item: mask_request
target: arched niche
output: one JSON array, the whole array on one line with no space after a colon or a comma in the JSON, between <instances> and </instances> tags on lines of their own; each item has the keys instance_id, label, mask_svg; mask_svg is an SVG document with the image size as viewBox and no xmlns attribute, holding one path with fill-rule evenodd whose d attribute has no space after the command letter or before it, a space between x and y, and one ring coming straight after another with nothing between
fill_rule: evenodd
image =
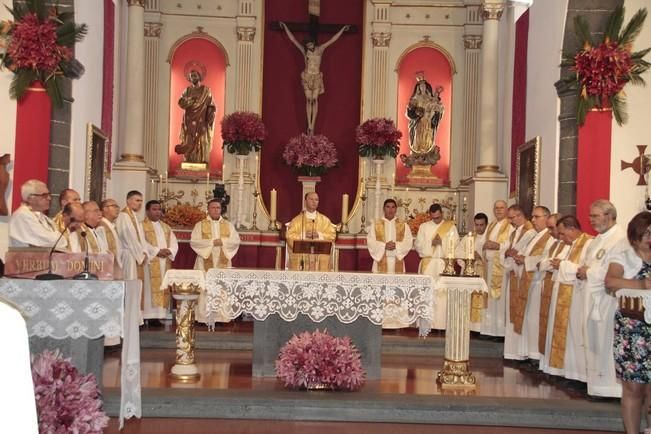
<instances>
[{"instance_id":1,"label":"arched niche","mask_svg":"<svg viewBox=\"0 0 651 434\"><path fill-rule=\"evenodd\" d=\"M400 154L409 154L409 141L408 120L405 114L407 106L412 95L416 84L416 74L424 71L425 78L433 87L442 86L444 90L441 95L445 111L435 138L435 142L440 148L441 159L432 169L432 173L440 179L442 185L450 185L450 151L452 100L452 77L456 70L454 63L449 53L437 44L427 41L423 41L406 49L398 59L395 70L398 76L397 125L403 135L400 144ZM406 177L410 170L397 158L396 177L396 184L408 185L408 181Z\"/></svg>"},{"instance_id":2,"label":"arched niche","mask_svg":"<svg viewBox=\"0 0 651 434\"><path fill-rule=\"evenodd\" d=\"M228 64L228 57L222 45L217 40L202 32L195 32L178 40L171 48L168 58L170 65L170 112L168 154L168 169L170 176L174 176L180 168L183 156L175 153L174 148L179 142L179 136L184 112L178 105L178 100L189 83L185 74L190 63L200 67L206 73L202 83L210 88L217 110L214 126L214 132L209 165L211 174L222 177L223 155L221 133L221 120L224 116L226 80L226 68Z\"/></svg>"}]
</instances>

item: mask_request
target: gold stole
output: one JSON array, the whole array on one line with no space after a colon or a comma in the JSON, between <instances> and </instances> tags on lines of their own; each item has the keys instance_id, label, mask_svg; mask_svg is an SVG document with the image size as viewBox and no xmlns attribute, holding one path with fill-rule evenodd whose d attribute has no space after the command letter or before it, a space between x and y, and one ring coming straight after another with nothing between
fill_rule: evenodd
<instances>
[{"instance_id":1,"label":"gold stole","mask_svg":"<svg viewBox=\"0 0 651 434\"><path fill-rule=\"evenodd\" d=\"M109 251L114 255L114 261L117 261L117 241L114 236L113 232L107 223L101 220L100 225L104 227L104 231L105 233Z\"/></svg>"},{"instance_id":2,"label":"gold stole","mask_svg":"<svg viewBox=\"0 0 651 434\"><path fill-rule=\"evenodd\" d=\"M433 237L439 236L442 241L450 229L455 226L453 220L443 220L439 225ZM419 273L423 273L427 268L433 257L423 257L419 265ZM442 249L444 248L443 243L440 248ZM442 252L444 254L448 252Z\"/></svg>"},{"instance_id":3,"label":"gold stole","mask_svg":"<svg viewBox=\"0 0 651 434\"><path fill-rule=\"evenodd\" d=\"M552 275L552 271L546 271L545 276L542 283L541 302L539 317L539 331L538 346L540 354L545 354L545 346L547 331L548 319L551 302L553 286ZM548 258L551 259L555 258L562 252L564 245L563 241L557 240L552 246L549 252Z\"/></svg>"},{"instance_id":4,"label":"gold stole","mask_svg":"<svg viewBox=\"0 0 651 434\"><path fill-rule=\"evenodd\" d=\"M212 218L206 218L201 223L202 239L213 240L212 229ZM219 225L220 239L228 238L231 236L229 225L220 217ZM228 260L224 254L222 245L220 249L220 254L218 260L218 268L226 268L228 265ZM214 268L213 259L213 254L211 253L208 258L204 259L204 271Z\"/></svg>"},{"instance_id":5,"label":"gold stole","mask_svg":"<svg viewBox=\"0 0 651 434\"><path fill-rule=\"evenodd\" d=\"M138 228L137 221L134 214L130 208L126 207L121 211L126 213L129 217L136 233L137 238L140 244L142 242ZM142 264L136 264L137 268L137 276L139 280L144 280L144 263ZM144 290L141 293L141 307L143 306Z\"/></svg>"},{"instance_id":6,"label":"gold stole","mask_svg":"<svg viewBox=\"0 0 651 434\"><path fill-rule=\"evenodd\" d=\"M533 279L534 271L527 271L524 268L519 282L518 297L514 316L510 317L515 333L522 334L522 329L526 307L528 302L529 290ZM548 231L540 237L529 253L529 256L541 256L548 241L552 234Z\"/></svg>"},{"instance_id":7,"label":"gold stole","mask_svg":"<svg viewBox=\"0 0 651 434\"><path fill-rule=\"evenodd\" d=\"M550 359L550 366L556 368L563 368L566 345L570 309L572 301L572 294L574 285L568 284L559 284L553 330ZM586 233L582 233L576 241L569 254L568 260L578 264L583 248L588 240L593 238Z\"/></svg>"},{"instance_id":8,"label":"gold stole","mask_svg":"<svg viewBox=\"0 0 651 434\"><path fill-rule=\"evenodd\" d=\"M503 265L499 259L493 260L491 279L488 283L491 297L498 300L501 296L503 275L504 270ZM504 242L508 235L508 231L510 224L506 218L500 222L501 226L495 241L500 244ZM486 240L490 240L490 236L493 229L497 227L498 223L497 221L492 222L487 231Z\"/></svg>"},{"instance_id":9,"label":"gold stole","mask_svg":"<svg viewBox=\"0 0 651 434\"><path fill-rule=\"evenodd\" d=\"M82 228L86 233L85 242L80 242L81 251L85 253L89 245L90 249L89 253L99 253L99 245L95 234L90 227L89 228L86 224L82 224Z\"/></svg>"},{"instance_id":10,"label":"gold stole","mask_svg":"<svg viewBox=\"0 0 651 434\"><path fill-rule=\"evenodd\" d=\"M385 242L385 227L384 220L380 220L375 223L375 230L376 240L380 242ZM405 231L405 224L400 219L396 219L395 223L396 227L396 242L403 242ZM378 263L378 273L387 273L387 262L386 251L382 258ZM395 264L394 273L399 274L404 273L404 261L395 257Z\"/></svg>"},{"instance_id":11,"label":"gold stole","mask_svg":"<svg viewBox=\"0 0 651 434\"><path fill-rule=\"evenodd\" d=\"M150 263L150 284L152 299L151 301L153 306L168 308L169 304L169 299L168 288L161 288L162 277L162 272L159 258L155 257ZM158 248L158 242L153 222L146 217L142 224L146 242ZM164 233L166 247L170 248L171 229L166 223L160 222ZM169 258L166 258L165 267L166 270L171 267L171 262Z\"/></svg>"},{"instance_id":12,"label":"gold stole","mask_svg":"<svg viewBox=\"0 0 651 434\"><path fill-rule=\"evenodd\" d=\"M510 322L512 322L512 318L517 315L516 313L519 294L519 281L514 270L510 270L509 275L509 314ZM520 241L526 232L533 228L531 221L526 221L521 230L516 241L515 234L517 233L517 229L511 233L511 239L509 248L513 248L514 245Z\"/></svg>"},{"instance_id":13,"label":"gold stole","mask_svg":"<svg viewBox=\"0 0 651 434\"><path fill-rule=\"evenodd\" d=\"M55 228L58 232L62 232L65 228L65 225L63 219L62 211L59 211L54 217L52 220L55 226Z\"/></svg>"}]
</instances>

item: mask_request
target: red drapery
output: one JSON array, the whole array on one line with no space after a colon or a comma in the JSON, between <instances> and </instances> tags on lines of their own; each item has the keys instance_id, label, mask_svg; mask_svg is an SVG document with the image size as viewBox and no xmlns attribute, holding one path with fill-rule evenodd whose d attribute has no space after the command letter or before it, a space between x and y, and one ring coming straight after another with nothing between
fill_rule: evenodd
<instances>
[{"instance_id":1,"label":"red drapery","mask_svg":"<svg viewBox=\"0 0 651 434\"><path fill-rule=\"evenodd\" d=\"M612 110L603 111L588 111L584 125L579 127L578 138L576 201L576 214L583 230L591 234L595 234L589 222L589 205L597 199L610 199L610 173L611 151L612 117Z\"/></svg>"},{"instance_id":2,"label":"red drapery","mask_svg":"<svg viewBox=\"0 0 651 434\"><path fill-rule=\"evenodd\" d=\"M30 179L37 179L47 183L48 177L49 145L50 140L51 100L40 83L33 83L22 98L17 102L16 128L13 189L12 198L12 211L19 207L22 199L20 189L23 183Z\"/></svg>"},{"instance_id":3,"label":"red drapery","mask_svg":"<svg viewBox=\"0 0 651 434\"><path fill-rule=\"evenodd\" d=\"M263 197L268 207L269 201L269 191L274 187L278 192L278 219L283 222L288 221L302 209L301 186L291 168L285 164L282 155L285 144L293 137L306 130L306 114L304 93L299 77L304 68L304 61L300 53L283 32L271 30L270 23L275 21L296 22L308 22L306 1L302 0L265 1L264 67L262 116L269 133L262 148L261 171L261 185ZM363 39L363 2L352 2L348 0L333 0L321 3L320 23L356 24L358 28L357 33L344 35L335 43L327 48L322 59L321 70L324 77L325 94L319 97L316 133L326 135L338 148L339 165L323 176L316 189L321 199L319 210L335 221L339 222L342 194L347 193L355 197L358 175L358 155L354 136L356 127L360 122L361 76ZM333 34L320 34L319 43L327 41ZM300 43L305 35L298 32L294 34Z\"/></svg>"},{"instance_id":4,"label":"red drapery","mask_svg":"<svg viewBox=\"0 0 651 434\"><path fill-rule=\"evenodd\" d=\"M517 148L526 141L526 114L527 92L527 53L529 22L529 9L520 16L516 23L515 38L514 61L513 88L512 115L511 148L510 192L514 193L516 189L516 172Z\"/></svg>"}]
</instances>

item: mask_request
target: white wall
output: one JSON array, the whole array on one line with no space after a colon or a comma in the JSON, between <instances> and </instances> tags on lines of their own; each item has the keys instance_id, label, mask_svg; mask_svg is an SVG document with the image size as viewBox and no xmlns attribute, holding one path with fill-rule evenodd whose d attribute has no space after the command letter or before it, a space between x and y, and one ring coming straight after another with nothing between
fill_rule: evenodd
<instances>
[{"instance_id":1,"label":"white wall","mask_svg":"<svg viewBox=\"0 0 651 434\"><path fill-rule=\"evenodd\" d=\"M542 139L541 153L540 194L540 204L549 207L553 213L556 209L558 185L559 124L558 119L560 104L554 85L560 75L561 52L567 8L567 0L535 0L530 9L528 47L527 87L526 140L540 135Z\"/></svg>"},{"instance_id":2,"label":"white wall","mask_svg":"<svg viewBox=\"0 0 651 434\"><path fill-rule=\"evenodd\" d=\"M0 128L0 155L7 153L11 154L13 161L14 155L15 139L16 101L9 98L9 89L13 74L3 71L0 74L0 119L2 119L2 128ZM0 255L3 259L8 247L8 216L0 216ZM10 182L5 197L7 204L10 210L12 203L11 199L13 182ZM0 7L0 20L7 20L12 18L10 13L4 7ZM13 162L8 167L11 181L13 181Z\"/></svg>"},{"instance_id":3,"label":"white wall","mask_svg":"<svg viewBox=\"0 0 651 434\"><path fill-rule=\"evenodd\" d=\"M73 80L72 95L74 99L72 106L70 166L70 176L69 185L80 193L82 200L87 200L85 182L86 159L87 124L92 123L101 128L103 65L103 49L104 27L103 0L75 0L75 23L87 23L88 32L83 41L77 44L75 48L75 57L85 66L85 73L79 80Z\"/></svg>"},{"instance_id":4,"label":"white wall","mask_svg":"<svg viewBox=\"0 0 651 434\"><path fill-rule=\"evenodd\" d=\"M613 121L612 145L611 152L610 199L618 209L618 221L624 228L633 216L644 209L646 186L637 186L638 175L629 168L621 172L621 161L631 162L638 154L636 145L647 145L646 153L651 155L651 143L649 131L649 125L651 105L651 73L648 72L642 76L647 83L646 87L628 85L624 88L627 97L628 105L627 111L629 116L628 123L621 127ZM633 47L634 52L651 46L651 19L647 18L641 33L637 38ZM626 11L625 24L629 21L631 17L638 9L650 6L648 0L626 0L624 4ZM648 62L651 58L650 54L645 57Z\"/></svg>"}]
</instances>

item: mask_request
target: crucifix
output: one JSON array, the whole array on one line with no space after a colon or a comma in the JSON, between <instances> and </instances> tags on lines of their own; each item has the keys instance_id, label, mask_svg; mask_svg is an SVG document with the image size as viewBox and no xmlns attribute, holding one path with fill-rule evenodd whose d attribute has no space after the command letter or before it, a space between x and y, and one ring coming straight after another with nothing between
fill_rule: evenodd
<instances>
[{"instance_id":1,"label":"crucifix","mask_svg":"<svg viewBox=\"0 0 651 434\"><path fill-rule=\"evenodd\" d=\"M651 165L649 161L649 157L645 156L646 145L637 145L638 152L638 156L630 163L621 160L621 171L631 168L638 176L638 180L637 185L642 186L647 184L646 176L651 168Z\"/></svg>"},{"instance_id":2,"label":"crucifix","mask_svg":"<svg viewBox=\"0 0 651 434\"><path fill-rule=\"evenodd\" d=\"M301 75L301 82L306 98L307 133L313 136L318 110L318 97L325 92L323 77L320 66L325 49L339 39L344 32L356 32L355 25L323 24L319 23L320 9L320 0L308 0L309 23L295 23L273 22L271 26L272 30L283 30L291 41L303 55L305 63L305 68ZM320 45L318 43L318 33L336 33L329 40ZM303 44L299 43L293 32L309 33Z\"/></svg>"}]
</instances>

